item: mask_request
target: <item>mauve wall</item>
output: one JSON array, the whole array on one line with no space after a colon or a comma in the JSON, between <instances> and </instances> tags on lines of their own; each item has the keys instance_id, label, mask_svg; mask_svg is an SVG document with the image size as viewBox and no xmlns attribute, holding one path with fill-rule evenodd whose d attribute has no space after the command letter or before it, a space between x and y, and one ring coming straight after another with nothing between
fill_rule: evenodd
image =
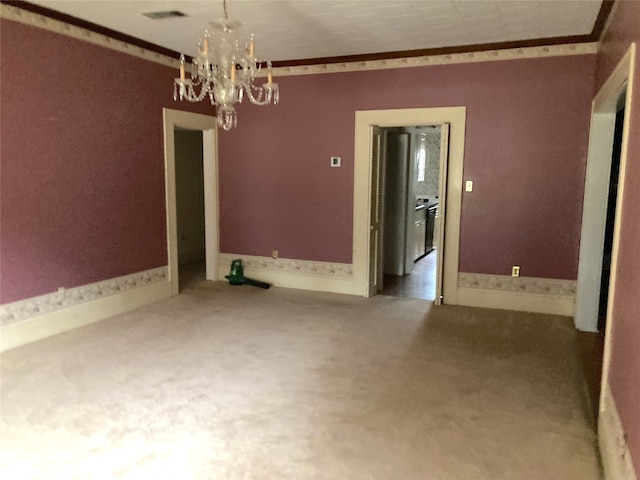
<instances>
[{"instance_id":1,"label":"mauve wall","mask_svg":"<svg viewBox=\"0 0 640 480\"><path fill-rule=\"evenodd\" d=\"M167 264L166 251L162 107L178 108L172 100L172 80L176 73L170 68L57 34L3 19L1 25L1 127L0 302L5 303L55 291L59 287L73 287Z\"/></svg>"},{"instance_id":2,"label":"mauve wall","mask_svg":"<svg viewBox=\"0 0 640 480\"><path fill-rule=\"evenodd\" d=\"M277 248L282 257L350 263L352 252L354 117L355 110L451 106L467 106L467 120L464 177L475 181L473 193L463 196L460 257L460 271L493 274L510 274L512 264L521 265L524 276L569 279L576 279L584 179L595 55L507 61L363 72L278 78L282 92L281 104L274 107L241 106L237 130L220 134L221 251L265 256ZM329 156L342 156L342 168L329 168Z\"/></svg>"},{"instance_id":3,"label":"mauve wall","mask_svg":"<svg viewBox=\"0 0 640 480\"><path fill-rule=\"evenodd\" d=\"M617 275L614 281L616 292L613 307L612 351L609 380L627 437L627 442L633 459L637 477L640 478L640 247L640 142L640 44L640 1L618 1L614 10L612 22L598 53L596 75L598 89L607 79L632 42L636 42L635 74L630 119L629 141L627 148L627 164L621 225Z\"/></svg>"}]
</instances>

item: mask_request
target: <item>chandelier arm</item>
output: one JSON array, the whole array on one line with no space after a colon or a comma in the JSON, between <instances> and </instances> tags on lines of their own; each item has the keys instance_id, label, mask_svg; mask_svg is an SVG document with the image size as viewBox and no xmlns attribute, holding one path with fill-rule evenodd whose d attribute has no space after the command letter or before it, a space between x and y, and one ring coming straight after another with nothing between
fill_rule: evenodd
<instances>
[{"instance_id":1,"label":"chandelier arm","mask_svg":"<svg viewBox=\"0 0 640 480\"><path fill-rule=\"evenodd\" d=\"M193 84L186 84L176 81L180 91L180 98L185 99L190 102L198 102L203 100L207 95L209 91L208 85L206 85L201 81L197 82L195 86L201 85L200 93L196 93L196 89L195 89Z\"/></svg>"},{"instance_id":2,"label":"chandelier arm","mask_svg":"<svg viewBox=\"0 0 640 480\"><path fill-rule=\"evenodd\" d=\"M264 106L269 104L269 97L264 89L256 86L251 82L245 86L245 90L249 99L252 103L260 106ZM254 96L254 91L256 93Z\"/></svg>"}]
</instances>

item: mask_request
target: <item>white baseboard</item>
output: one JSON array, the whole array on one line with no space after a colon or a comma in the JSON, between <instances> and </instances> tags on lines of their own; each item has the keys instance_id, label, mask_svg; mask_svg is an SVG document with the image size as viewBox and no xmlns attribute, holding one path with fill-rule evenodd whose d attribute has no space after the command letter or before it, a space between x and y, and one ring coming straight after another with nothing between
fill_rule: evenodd
<instances>
[{"instance_id":1,"label":"white baseboard","mask_svg":"<svg viewBox=\"0 0 640 480\"><path fill-rule=\"evenodd\" d=\"M129 275L106 281L67 290L67 298L58 301L55 293L2 306L2 316L5 322L0 328L0 353L26 344L144 306L171 296L171 285L166 276L166 266L161 268Z\"/></svg>"},{"instance_id":2,"label":"white baseboard","mask_svg":"<svg viewBox=\"0 0 640 480\"><path fill-rule=\"evenodd\" d=\"M225 280L224 276L229 274L230 263L234 259L242 259L244 276L272 284L272 286L299 289L348 294L353 294L352 264L341 264L301 260L285 259L274 259L267 257L227 254L219 254L219 280Z\"/></svg>"},{"instance_id":3,"label":"white baseboard","mask_svg":"<svg viewBox=\"0 0 640 480\"><path fill-rule=\"evenodd\" d=\"M632 458L625 439L625 434L613 396L609 384L605 386L598 422L598 438L602 463L605 475L605 480L638 480L635 471Z\"/></svg>"},{"instance_id":4,"label":"white baseboard","mask_svg":"<svg viewBox=\"0 0 640 480\"><path fill-rule=\"evenodd\" d=\"M458 305L519 311L567 316L573 316L575 308L575 298L576 282L572 280L565 280L530 277L514 277L506 275L498 275L467 273L458 273Z\"/></svg>"},{"instance_id":5,"label":"white baseboard","mask_svg":"<svg viewBox=\"0 0 640 480\"><path fill-rule=\"evenodd\" d=\"M458 305L528 312L558 315L572 317L574 312L574 296L526 293L496 290L473 288L459 287L457 301Z\"/></svg>"}]
</instances>

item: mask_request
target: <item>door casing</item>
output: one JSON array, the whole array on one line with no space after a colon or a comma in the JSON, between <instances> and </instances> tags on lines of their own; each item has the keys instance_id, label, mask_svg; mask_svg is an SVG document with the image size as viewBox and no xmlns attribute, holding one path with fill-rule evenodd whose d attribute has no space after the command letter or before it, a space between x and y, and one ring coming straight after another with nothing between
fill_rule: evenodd
<instances>
[{"instance_id":1,"label":"door casing","mask_svg":"<svg viewBox=\"0 0 640 480\"><path fill-rule=\"evenodd\" d=\"M633 42L594 99L592 109L592 117L588 160L588 164L599 165L611 161L615 116L618 109L618 100L626 88L625 113L623 128L613 240L607 310L600 397L600 412L605 408L605 397L608 386L611 364L612 336L613 327L616 320L612 314L616 295L616 282L621 223L624 199L628 144L630 132L630 117L632 98L635 92L634 79L636 50L637 46ZM581 286L589 273L583 268L582 259L583 255L588 253L586 242L593 242L602 253L602 243L597 232L586 232L583 228L580 251L581 263L579 267L576 316L575 320L577 329L597 330L597 313L589 320L585 317L579 317L578 312L589 302L589 291ZM585 189L585 209L589 208L589 174L587 172L587 185ZM600 231L604 232L604 225Z\"/></svg>"},{"instance_id":2,"label":"door casing","mask_svg":"<svg viewBox=\"0 0 640 480\"><path fill-rule=\"evenodd\" d=\"M598 332L598 315L608 193L613 147L616 116L620 97L626 93L626 105L620 159L619 187L617 197L616 220L614 228L614 243L612 252L611 279L615 278L614 264L617 253L617 237L619 233L618 219L622 202L626 156L626 146L628 142L631 93L631 81L635 44L632 46L593 100L583 206L576 299L576 309L574 319L575 326L578 330L594 332ZM609 307L612 303L614 282L609 282ZM611 316L607 310L607 320Z\"/></svg>"},{"instance_id":3,"label":"door casing","mask_svg":"<svg viewBox=\"0 0 640 480\"><path fill-rule=\"evenodd\" d=\"M355 120L354 185L353 214L353 294L369 297L370 227L372 166L370 155L370 132L372 126L391 127L450 124L450 134L447 191L447 215L441 221L445 228L445 253L443 269L443 294L445 304L457 304L460 222L466 117L466 106L449 107L356 111Z\"/></svg>"},{"instance_id":4,"label":"door casing","mask_svg":"<svg viewBox=\"0 0 640 480\"><path fill-rule=\"evenodd\" d=\"M177 216L176 210L175 153L175 144L174 131L176 127L194 130L201 130L203 134L203 166L204 188L205 233L206 278L210 280L217 280L218 270L219 242L218 172L217 141L217 128L216 117L165 108L163 112L164 126L165 196L166 209L168 272L172 295L177 295L179 291Z\"/></svg>"}]
</instances>

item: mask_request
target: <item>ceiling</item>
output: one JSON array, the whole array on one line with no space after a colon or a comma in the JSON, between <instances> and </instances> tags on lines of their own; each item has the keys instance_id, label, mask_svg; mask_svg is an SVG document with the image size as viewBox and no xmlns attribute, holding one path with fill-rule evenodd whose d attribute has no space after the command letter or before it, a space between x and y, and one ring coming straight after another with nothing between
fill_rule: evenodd
<instances>
[{"instance_id":1,"label":"ceiling","mask_svg":"<svg viewBox=\"0 0 640 480\"><path fill-rule=\"evenodd\" d=\"M602 4L602 0L228 0L228 17L242 21L244 34L254 33L256 38L256 55L262 60L282 61L345 56L527 40L591 34ZM208 26L208 21L223 17L223 0L196 1L186 0L31 0L31 2L188 55L194 54L198 40ZM149 19L144 13L177 9L187 16L158 20Z\"/></svg>"}]
</instances>

